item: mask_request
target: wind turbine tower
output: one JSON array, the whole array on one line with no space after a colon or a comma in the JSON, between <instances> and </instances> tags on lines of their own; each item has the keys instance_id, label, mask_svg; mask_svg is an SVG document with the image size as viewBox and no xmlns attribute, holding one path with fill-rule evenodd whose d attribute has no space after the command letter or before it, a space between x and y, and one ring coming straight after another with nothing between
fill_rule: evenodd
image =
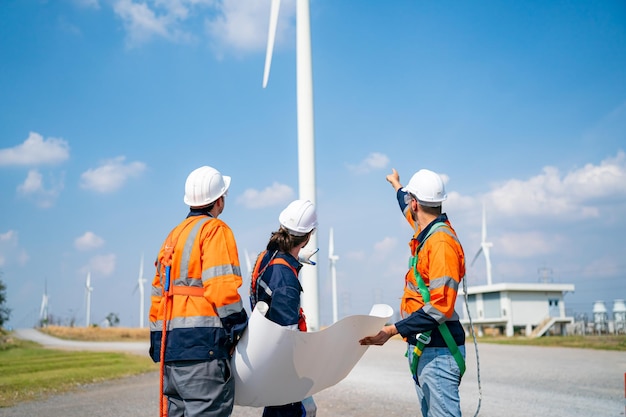
<instances>
[{"instance_id":1,"label":"wind turbine tower","mask_svg":"<svg viewBox=\"0 0 626 417\"><path fill-rule=\"evenodd\" d=\"M247 249L244 249L244 254L246 266L246 273L245 278L242 273L243 284L242 285L242 289L248 296L244 298L244 299L249 300L251 295L251 286L253 270L253 267L251 259ZM247 293L245 292L247 288ZM241 297L243 298L243 293Z\"/></svg>"},{"instance_id":2,"label":"wind turbine tower","mask_svg":"<svg viewBox=\"0 0 626 417\"><path fill-rule=\"evenodd\" d=\"M91 287L91 282L90 270L87 275L85 286L86 304L86 327L90 326L91 317L90 319L91 307L91 294L93 290L93 287Z\"/></svg>"},{"instance_id":3,"label":"wind turbine tower","mask_svg":"<svg viewBox=\"0 0 626 417\"><path fill-rule=\"evenodd\" d=\"M331 277L332 289L333 315L333 323L337 322L338 318L337 299L337 294L336 271L336 263L339 258L340 257L334 254L334 246L333 229L331 226L330 230L329 247L329 260Z\"/></svg>"},{"instance_id":4,"label":"wind turbine tower","mask_svg":"<svg viewBox=\"0 0 626 417\"><path fill-rule=\"evenodd\" d=\"M310 7L309 0L296 0L296 41L297 101L298 150L299 184L299 199L307 199L316 205L314 131L313 98L310 23ZM319 329L319 312L318 273L316 268L307 266L300 271L303 290L302 305L306 315L308 327L314 331ZM270 71L273 50L280 6L280 0L272 0L263 84L264 89L266 87ZM315 233L310 238L307 248L318 249L317 237Z\"/></svg>"},{"instance_id":5,"label":"wind turbine tower","mask_svg":"<svg viewBox=\"0 0 626 417\"><path fill-rule=\"evenodd\" d=\"M247 270L246 273L246 280L251 280L252 275L253 271L253 267L251 259L249 254L247 250L245 248L244 250L244 254L246 265Z\"/></svg>"},{"instance_id":6,"label":"wind turbine tower","mask_svg":"<svg viewBox=\"0 0 626 417\"><path fill-rule=\"evenodd\" d=\"M144 329L144 318L145 314L144 309L144 298L145 300L144 291L144 287L146 280L143 275L144 275L144 256L142 252L140 263L139 274L137 282L137 287L139 290L140 297L139 310L139 327Z\"/></svg>"},{"instance_id":7,"label":"wind turbine tower","mask_svg":"<svg viewBox=\"0 0 626 417\"><path fill-rule=\"evenodd\" d=\"M490 258L490 249L493 245L493 243L487 242L486 219L486 215L485 206L483 203L482 218L482 230L481 245L479 249L471 263L472 267L476 260L482 252L484 254L486 263L487 283L489 286L492 285L491 263Z\"/></svg>"}]
</instances>

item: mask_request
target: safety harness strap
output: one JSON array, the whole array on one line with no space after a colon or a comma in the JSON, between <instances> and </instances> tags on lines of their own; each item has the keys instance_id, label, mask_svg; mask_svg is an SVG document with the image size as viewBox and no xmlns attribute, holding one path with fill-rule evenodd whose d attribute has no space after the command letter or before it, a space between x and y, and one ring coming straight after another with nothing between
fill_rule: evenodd
<instances>
[{"instance_id":1,"label":"safety harness strap","mask_svg":"<svg viewBox=\"0 0 626 417\"><path fill-rule=\"evenodd\" d=\"M415 275L417 284L425 304L430 302L430 292L423 279L417 269L417 261L419 252L424 243L439 227L446 226L445 222L438 222L431 226L429 231L423 240L416 249L415 255L411 257L410 263ZM446 323L442 322L438 328L448 348L453 356L459 368L462 377L466 369L465 361ZM417 340L413 353L413 359L411 362L411 374L417 383L417 370L418 362L424 348L430 341L431 331L418 334L416 338Z\"/></svg>"},{"instance_id":2,"label":"safety harness strap","mask_svg":"<svg viewBox=\"0 0 626 417\"><path fill-rule=\"evenodd\" d=\"M298 273L296 269L288 263L285 259L279 258L274 258L269 264L269 265L280 264L286 266L291 269L291 270L297 278L298 274Z\"/></svg>"},{"instance_id":3,"label":"safety harness strap","mask_svg":"<svg viewBox=\"0 0 626 417\"><path fill-rule=\"evenodd\" d=\"M255 265L254 271L251 278L251 285L250 298L253 310L258 299L258 287L262 285L271 298L271 292L268 286L261 279L261 283L257 285L258 280L261 278L267 268L271 265L280 264L288 267L298 279L298 271L283 258L276 258L277 251L273 252L271 259L263 269L259 272L261 261L267 251L263 251L259 256ZM306 318L302 308L299 308L299 314L298 329L303 332L307 332Z\"/></svg>"}]
</instances>

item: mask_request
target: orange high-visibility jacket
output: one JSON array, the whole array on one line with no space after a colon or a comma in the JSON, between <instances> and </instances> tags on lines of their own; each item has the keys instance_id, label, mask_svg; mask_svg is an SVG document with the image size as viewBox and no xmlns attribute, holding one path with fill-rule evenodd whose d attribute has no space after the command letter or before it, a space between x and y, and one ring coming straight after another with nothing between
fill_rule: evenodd
<instances>
[{"instance_id":1,"label":"orange high-visibility jacket","mask_svg":"<svg viewBox=\"0 0 626 417\"><path fill-rule=\"evenodd\" d=\"M439 323L451 319L459 319L454 309L459 285L465 274L465 270L463 250L450 223L445 219L445 226L440 227L425 241L418 254L417 270L430 291L430 302L425 305L418 287L414 268L409 269L405 276L405 287L401 305L401 309L405 317L424 307L424 311ZM413 257L419 242L415 237L409 244ZM418 230L416 236L422 231ZM435 220L430 226L436 223Z\"/></svg>"},{"instance_id":2,"label":"orange high-visibility jacket","mask_svg":"<svg viewBox=\"0 0 626 417\"><path fill-rule=\"evenodd\" d=\"M159 361L163 323L165 318L167 331L164 362L186 360L208 360L216 358L228 358L230 349L235 344L247 323L247 318L238 289L242 285L242 281L236 243L231 229L222 221L210 215L191 215L173 229L161 248L156 263L157 271L153 281L151 298L150 319L151 342L150 353L155 362ZM167 316L164 316L165 267L170 263L170 297L167 302Z\"/></svg>"},{"instance_id":3,"label":"orange high-visibility jacket","mask_svg":"<svg viewBox=\"0 0 626 417\"><path fill-rule=\"evenodd\" d=\"M446 346L437 329L439 323L447 322L458 344L464 343L464 334L459 321L459 317L455 310L455 304L459 285L465 274L465 259L463 249L456 235L445 214L441 214L438 218L422 230L413 219L403 191L398 190L398 201L405 217L415 231L413 238L409 244L412 256L418 255L417 270L430 292L430 302L425 304L418 287L414 268L410 267L405 276L405 285L401 303L401 313L404 319L395 324L401 335L405 337L417 333L433 330L433 342L431 346ZM438 228L425 240L418 253L415 252L431 226L442 221L445 225Z\"/></svg>"}]
</instances>

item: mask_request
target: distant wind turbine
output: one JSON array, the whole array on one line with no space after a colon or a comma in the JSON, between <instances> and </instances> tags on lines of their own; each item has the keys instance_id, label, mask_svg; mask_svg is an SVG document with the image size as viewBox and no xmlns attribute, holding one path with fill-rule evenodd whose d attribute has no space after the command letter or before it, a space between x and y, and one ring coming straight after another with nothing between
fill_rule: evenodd
<instances>
[{"instance_id":1,"label":"distant wind turbine","mask_svg":"<svg viewBox=\"0 0 626 417\"><path fill-rule=\"evenodd\" d=\"M144 277L144 256L142 252L140 261L139 274L135 288L135 292L139 288L140 299L139 308L139 327L142 328L144 327L144 314L145 316L144 307L144 303L145 299L144 292L145 291L144 287L146 280Z\"/></svg>"},{"instance_id":2,"label":"distant wind turbine","mask_svg":"<svg viewBox=\"0 0 626 417\"><path fill-rule=\"evenodd\" d=\"M242 287L248 289L248 296L252 296L251 291L251 285L253 269L252 261L248 252L245 248L244 250L244 254L246 266L246 274L244 278L242 275L242 279L244 279Z\"/></svg>"},{"instance_id":3,"label":"distant wind turbine","mask_svg":"<svg viewBox=\"0 0 626 417\"><path fill-rule=\"evenodd\" d=\"M472 267L476 260L482 252L485 256L487 277L487 284L492 285L491 263L490 256L490 249L494 244L486 241L487 237L485 205L483 203L482 218L482 230L481 245L478 251L472 261L471 264Z\"/></svg>"},{"instance_id":4,"label":"distant wind turbine","mask_svg":"<svg viewBox=\"0 0 626 417\"><path fill-rule=\"evenodd\" d=\"M299 189L299 199L309 199L314 205L316 202L314 132L313 97L310 23L310 11L309 0L297 0L296 9L297 101L298 145ZM316 268L304 267L300 272L303 289L302 303L309 329L314 330L319 330L319 314L318 273ZM264 89L268 82L281 0L272 0L270 12L270 19L263 84ZM313 234L306 247L317 249L317 234Z\"/></svg>"},{"instance_id":5,"label":"distant wind turbine","mask_svg":"<svg viewBox=\"0 0 626 417\"><path fill-rule=\"evenodd\" d=\"M47 281L46 281L40 309L40 325L44 326L48 324L48 316L49 318L48 309L48 302L47 285Z\"/></svg>"},{"instance_id":6,"label":"distant wind turbine","mask_svg":"<svg viewBox=\"0 0 626 417\"><path fill-rule=\"evenodd\" d=\"M336 263L339 258L340 257L334 254L334 244L333 229L331 226L330 230L329 247L329 260L331 277L332 287L333 316L333 323L337 322L338 318L337 303L337 294L336 271Z\"/></svg>"},{"instance_id":7,"label":"distant wind turbine","mask_svg":"<svg viewBox=\"0 0 626 417\"><path fill-rule=\"evenodd\" d=\"M247 271L247 273L246 277L249 278L251 277L253 271L252 270L253 266L252 265L251 259L247 250L245 249L244 248L244 253Z\"/></svg>"},{"instance_id":8,"label":"distant wind turbine","mask_svg":"<svg viewBox=\"0 0 626 417\"><path fill-rule=\"evenodd\" d=\"M86 327L90 326L91 317L90 319L91 307L91 294L93 290L93 287L91 287L91 282L90 270L87 275L85 286L86 304Z\"/></svg>"}]
</instances>

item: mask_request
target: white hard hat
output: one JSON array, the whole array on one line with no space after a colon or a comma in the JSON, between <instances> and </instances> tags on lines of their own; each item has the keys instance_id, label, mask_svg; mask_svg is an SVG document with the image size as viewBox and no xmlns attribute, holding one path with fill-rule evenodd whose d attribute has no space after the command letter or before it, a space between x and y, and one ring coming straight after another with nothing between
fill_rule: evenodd
<instances>
[{"instance_id":1,"label":"white hard hat","mask_svg":"<svg viewBox=\"0 0 626 417\"><path fill-rule=\"evenodd\" d=\"M191 172L187 178L185 185L184 203L192 207L200 207L208 205L216 200L226 193L230 185L231 179L229 176L224 176L214 168L207 166L203 166Z\"/></svg>"},{"instance_id":2,"label":"white hard hat","mask_svg":"<svg viewBox=\"0 0 626 417\"><path fill-rule=\"evenodd\" d=\"M421 205L429 207L439 207L443 201L447 199L447 195L445 189L443 181L437 173L426 169L421 169L413 175L408 184L402 190L413 194Z\"/></svg>"},{"instance_id":3,"label":"white hard hat","mask_svg":"<svg viewBox=\"0 0 626 417\"><path fill-rule=\"evenodd\" d=\"M314 205L310 200L295 200L288 205L279 215L279 223L288 230L291 235L298 236L303 236L310 232L317 227L317 217Z\"/></svg>"}]
</instances>

